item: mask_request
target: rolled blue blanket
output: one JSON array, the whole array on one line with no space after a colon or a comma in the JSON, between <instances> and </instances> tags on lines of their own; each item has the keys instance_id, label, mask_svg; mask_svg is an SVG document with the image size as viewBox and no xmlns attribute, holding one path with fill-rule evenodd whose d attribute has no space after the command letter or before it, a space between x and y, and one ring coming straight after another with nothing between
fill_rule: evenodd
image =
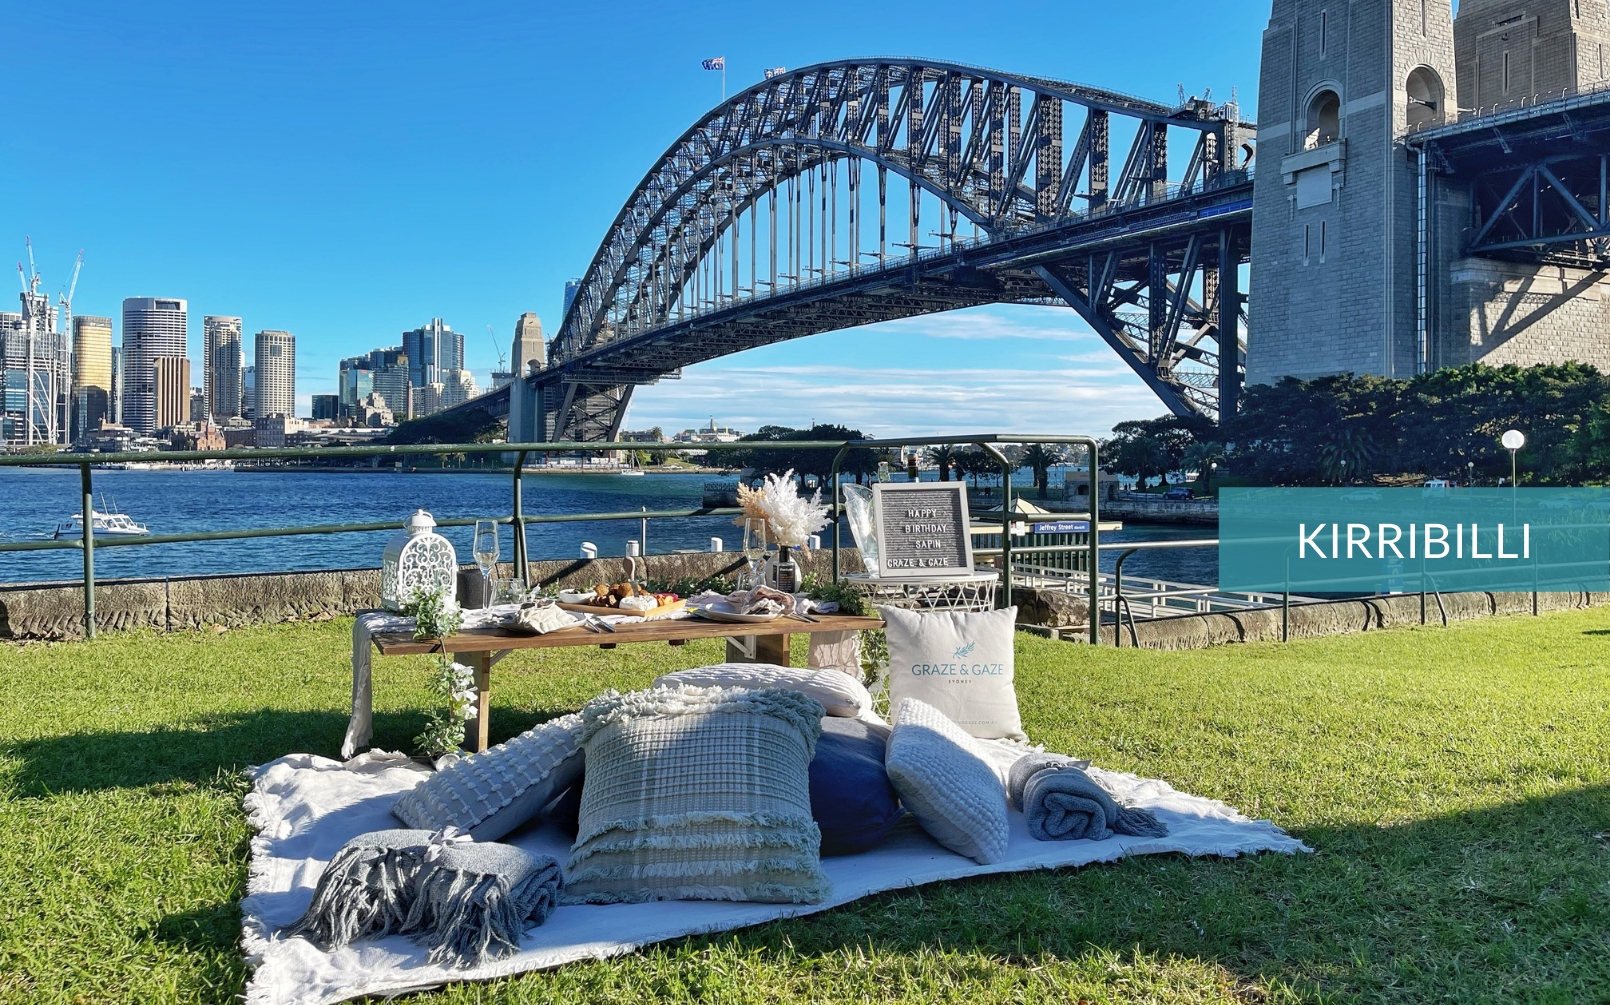
<instances>
[{"instance_id":1,"label":"rolled blue blanket","mask_svg":"<svg viewBox=\"0 0 1610 1005\"><path fill-rule=\"evenodd\" d=\"M1121 805L1084 770L1090 763L1055 754L1034 754L1021 759L1013 765L1009 777L1009 794L1014 804L1024 812L1030 835L1037 840L1105 840L1115 833L1133 836L1159 837L1167 835L1167 829L1151 811Z\"/></svg>"}]
</instances>

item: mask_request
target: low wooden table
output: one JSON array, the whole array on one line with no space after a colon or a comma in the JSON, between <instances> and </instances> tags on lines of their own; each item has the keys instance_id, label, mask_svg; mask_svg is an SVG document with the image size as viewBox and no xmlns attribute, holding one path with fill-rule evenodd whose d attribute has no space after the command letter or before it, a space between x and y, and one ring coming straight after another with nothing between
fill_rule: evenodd
<instances>
[{"instance_id":1,"label":"low wooden table","mask_svg":"<svg viewBox=\"0 0 1610 1005\"><path fill-rule=\"evenodd\" d=\"M610 650L625 643L664 642L677 647L692 639L727 638L727 661L790 665L790 634L882 629L884 622L876 617L817 615L813 623L786 618L762 623L723 623L694 618L650 621L617 626L615 633L596 633L580 628L539 635L515 634L500 628L467 629L440 642L418 641L408 632L376 633L372 639L380 656L444 652L466 656L462 661L475 669L476 715L466 725L466 748L475 752L487 748L490 711L490 672L494 663L512 650L592 646Z\"/></svg>"}]
</instances>

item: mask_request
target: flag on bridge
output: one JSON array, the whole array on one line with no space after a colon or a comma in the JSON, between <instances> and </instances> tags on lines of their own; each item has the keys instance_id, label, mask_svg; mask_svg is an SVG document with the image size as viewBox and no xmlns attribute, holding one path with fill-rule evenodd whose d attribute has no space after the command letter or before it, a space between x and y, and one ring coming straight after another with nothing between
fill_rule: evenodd
<instances>
[{"instance_id":1,"label":"flag on bridge","mask_svg":"<svg viewBox=\"0 0 1610 1005\"><path fill-rule=\"evenodd\" d=\"M705 59L701 62L704 70L724 70L724 56Z\"/></svg>"},{"instance_id":2,"label":"flag on bridge","mask_svg":"<svg viewBox=\"0 0 1610 1005\"><path fill-rule=\"evenodd\" d=\"M767 80L785 74L787 71L785 66L776 67L764 70L764 75Z\"/></svg>"}]
</instances>

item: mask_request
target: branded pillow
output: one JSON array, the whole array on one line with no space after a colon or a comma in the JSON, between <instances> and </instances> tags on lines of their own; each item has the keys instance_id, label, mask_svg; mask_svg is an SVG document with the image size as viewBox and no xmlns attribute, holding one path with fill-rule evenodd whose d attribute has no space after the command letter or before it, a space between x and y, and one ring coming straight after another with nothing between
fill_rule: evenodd
<instances>
[{"instance_id":1,"label":"branded pillow","mask_svg":"<svg viewBox=\"0 0 1610 1005\"><path fill-rule=\"evenodd\" d=\"M436 832L452 825L479 841L496 841L532 819L558 795L580 779L583 768L580 714L569 714L537 726L509 740L446 766L403 796L393 805L392 814L410 827Z\"/></svg>"},{"instance_id":2,"label":"branded pillow","mask_svg":"<svg viewBox=\"0 0 1610 1005\"><path fill-rule=\"evenodd\" d=\"M1006 789L993 768L978 754L978 742L933 707L917 699L907 698L898 706L898 717L887 745L886 771L903 804L929 835L946 848L984 865L1003 859L1009 839Z\"/></svg>"},{"instance_id":3,"label":"branded pillow","mask_svg":"<svg viewBox=\"0 0 1610 1005\"><path fill-rule=\"evenodd\" d=\"M806 669L762 663L725 663L665 674L652 681L655 688L682 684L705 687L783 688L801 693L821 703L829 716L855 717L872 706L871 697L859 680L835 669Z\"/></svg>"},{"instance_id":4,"label":"branded pillow","mask_svg":"<svg viewBox=\"0 0 1610 1005\"><path fill-rule=\"evenodd\" d=\"M890 709L898 710L906 698L915 698L935 708L972 736L989 739L1002 738L1025 739L1015 693L1013 645L1017 607L988 612L914 611L880 606L888 644Z\"/></svg>"},{"instance_id":5,"label":"branded pillow","mask_svg":"<svg viewBox=\"0 0 1610 1005\"><path fill-rule=\"evenodd\" d=\"M862 719L823 717L815 754L809 766L809 785L812 816L821 831L821 852L823 856L856 854L868 850L880 843L903 815L898 798L890 782L884 764L889 727Z\"/></svg>"}]
</instances>

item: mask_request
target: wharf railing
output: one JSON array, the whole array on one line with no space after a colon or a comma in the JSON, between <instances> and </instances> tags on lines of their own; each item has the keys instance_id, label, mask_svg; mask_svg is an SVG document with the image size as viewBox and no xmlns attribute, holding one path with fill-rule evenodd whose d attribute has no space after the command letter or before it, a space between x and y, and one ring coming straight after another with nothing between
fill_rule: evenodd
<instances>
[{"instance_id":1,"label":"wharf railing","mask_svg":"<svg viewBox=\"0 0 1610 1005\"><path fill-rule=\"evenodd\" d=\"M458 454L513 454L510 514L495 520L514 527L514 560L518 578L529 586L529 555L524 528L530 524L624 520L642 521L645 533L650 520L740 514L736 507L702 507L698 509L529 515L524 512L522 475L532 454L574 454L643 449L642 442L566 442L388 445L311 448L286 448L86 454L21 454L0 456L0 467L77 467L80 472L82 536L46 541L0 542L0 553L54 550L81 550L83 557L82 592L85 637L96 637L94 552L99 548L155 546L180 543L398 530L396 521L238 529L97 539L94 532L93 470L96 465L161 462L178 464L219 460L250 461L427 456ZM841 468L851 450L889 451L907 447L975 446L996 461L1002 472L1002 594L1005 605L1011 604L1013 573L1011 475L1018 467L1003 453L1002 446L1039 443L1086 449L1092 528L1084 549L1089 556L1086 590L1091 610L1099 609L1099 578L1094 560L1099 548L1097 481L1099 444L1093 437L1057 434L991 434L814 441L751 441L701 444L700 448L718 454L771 449L835 451L831 467L832 572L835 583L841 578ZM446 518L436 521L441 526L472 526L477 518ZM1099 644L1099 618L1091 618L1089 642Z\"/></svg>"}]
</instances>

